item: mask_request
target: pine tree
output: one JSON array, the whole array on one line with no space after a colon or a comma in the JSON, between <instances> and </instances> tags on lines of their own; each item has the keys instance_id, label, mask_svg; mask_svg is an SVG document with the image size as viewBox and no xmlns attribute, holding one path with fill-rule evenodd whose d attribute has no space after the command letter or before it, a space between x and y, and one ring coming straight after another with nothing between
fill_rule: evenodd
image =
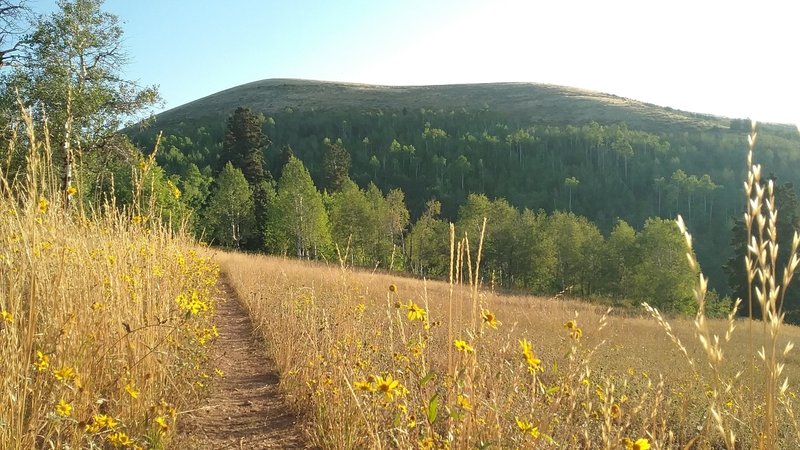
<instances>
[{"instance_id":1,"label":"pine tree","mask_svg":"<svg viewBox=\"0 0 800 450\"><path fill-rule=\"evenodd\" d=\"M331 192L337 192L342 189L342 185L349 179L349 174L351 163L351 157L349 153L343 146L341 141L334 142L326 141L326 149L323 162L324 176L324 188Z\"/></svg>"},{"instance_id":2,"label":"pine tree","mask_svg":"<svg viewBox=\"0 0 800 450\"><path fill-rule=\"evenodd\" d=\"M271 181L272 177L269 170L265 168L263 151L269 141L263 132L265 117L261 114L257 114L248 108L238 107L227 120L227 126L223 144L221 163L231 162L235 167L241 170L250 185L254 186L263 181Z\"/></svg>"}]
</instances>

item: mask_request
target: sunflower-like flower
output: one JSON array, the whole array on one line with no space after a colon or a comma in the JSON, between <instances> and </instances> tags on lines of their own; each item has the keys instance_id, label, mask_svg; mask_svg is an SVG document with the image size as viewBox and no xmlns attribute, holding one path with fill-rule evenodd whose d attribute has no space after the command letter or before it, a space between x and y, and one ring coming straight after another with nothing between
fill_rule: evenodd
<instances>
[{"instance_id":1,"label":"sunflower-like flower","mask_svg":"<svg viewBox=\"0 0 800 450\"><path fill-rule=\"evenodd\" d=\"M488 326L494 329L497 329L497 326L502 324L502 322L498 321L495 315L487 308L481 310L481 316L484 323Z\"/></svg>"}]
</instances>

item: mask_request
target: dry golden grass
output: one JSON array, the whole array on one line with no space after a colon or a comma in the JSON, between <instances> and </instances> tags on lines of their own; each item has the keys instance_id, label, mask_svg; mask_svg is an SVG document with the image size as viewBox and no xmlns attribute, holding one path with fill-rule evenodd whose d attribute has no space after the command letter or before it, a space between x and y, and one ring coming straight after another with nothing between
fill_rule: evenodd
<instances>
[{"instance_id":1,"label":"dry golden grass","mask_svg":"<svg viewBox=\"0 0 800 450\"><path fill-rule=\"evenodd\" d=\"M757 446L755 434L764 406L755 356L757 349L747 332L747 321L735 320L737 328L726 347L718 384L706 360L706 353L695 337L695 323L689 319L672 320L671 329L688 351L685 356L653 318L608 316L596 306L563 299L501 296L473 290L469 285L455 285L451 311L449 283L416 280L262 256L220 254L218 260L241 295L283 373L283 386L299 408L312 415L311 441L324 448L460 448L483 447L636 448L646 442L654 448L716 448L724 443L708 410L715 395L728 428L736 433L738 449ZM785 414L780 425L780 448L798 442L798 435ZM725 320L707 321L710 332L724 336L730 324ZM797 357L789 356L784 373L795 379L800 373ZM798 328L784 325L780 343L800 337ZM427 313L427 320L409 320L411 302ZM526 338L540 365L530 363L520 345ZM486 308L501 322L494 330L480 314ZM579 340L565 325L573 319L583 333ZM796 407L792 388L782 398L786 405ZM475 352L459 351L453 343L460 339Z\"/></svg>"},{"instance_id":2,"label":"dry golden grass","mask_svg":"<svg viewBox=\"0 0 800 450\"><path fill-rule=\"evenodd\" d=\"M177 409L186 405L209 376L202 372L205 343L217 333L209 321L213 307L212 296L218 268L194 250L198 247L184 234L110 210L89 219L65 208L50 171L38 169L49 164L49 149L36 142L31 132L26 141L32 145L27 162L27 180L11 187L0 177L0 362L0 449L63 448L164 448L170 441ZM34 128L28 116L28 130Z\"/></svg>"}]
</instances>

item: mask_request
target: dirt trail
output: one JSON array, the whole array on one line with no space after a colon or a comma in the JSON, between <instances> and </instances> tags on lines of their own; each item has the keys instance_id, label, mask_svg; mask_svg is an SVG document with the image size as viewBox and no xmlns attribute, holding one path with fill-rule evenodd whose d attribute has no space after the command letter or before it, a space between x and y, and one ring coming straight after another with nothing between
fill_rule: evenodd
<instances>
[{"instance_id":1,"label":"dirt trail","mask_svg":"<svg viewBox=\"0 0 800 450\"><path fill-rule=\"evenodd\" d=\"M265 356L262 343L254 337L251 321L237 299L235 292L228 283L225 275L221 274L219 284L220 291L226 300L218 303L216 322L219 336L211 349L211 365L224 371L225 376L214 380L210 387L210 395L198 409L180 416L178 426L178 433L172 447L176 449L272 449L307 448L303 441L301 428L298 424L298 418L289 411L279 390L279 375L273 362Z\"/></svg>"}]
</instances>

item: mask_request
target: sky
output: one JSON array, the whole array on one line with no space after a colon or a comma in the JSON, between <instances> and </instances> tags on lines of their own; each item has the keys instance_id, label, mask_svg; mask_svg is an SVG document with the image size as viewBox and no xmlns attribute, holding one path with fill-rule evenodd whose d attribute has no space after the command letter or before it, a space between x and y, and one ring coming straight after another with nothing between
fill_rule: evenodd
<instances>
[{"instance_id":1,"label":"sky","mask_svg":"<svg viewBox=\"0 0 800 450\"><path fill-rule=\"evenodd\" d=\"M295 78L393 85L417 85L496 82L529 82L555 84L599 91L689 111L772 122L800 124L800 2L771 0L752 2L704 0L599 1L595 0L399 0L313 0L106 0L104 9L119 16L125 29L124 48L130 59L123 75L147 85L158 85L165 104L159 109L168 109L237 85L268 78ZM30 0L38 11L53 10L54 0Z\"/></svg>"}]
</instances>

